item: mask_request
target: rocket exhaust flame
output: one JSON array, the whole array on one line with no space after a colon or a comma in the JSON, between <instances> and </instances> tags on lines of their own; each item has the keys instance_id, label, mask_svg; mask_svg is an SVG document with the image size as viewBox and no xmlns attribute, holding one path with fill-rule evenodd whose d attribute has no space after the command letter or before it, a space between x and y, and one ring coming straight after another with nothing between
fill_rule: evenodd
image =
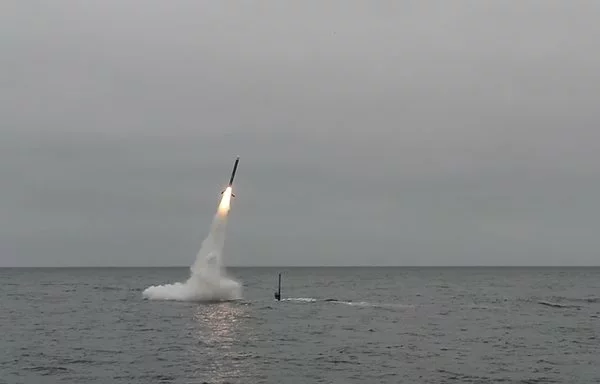
<instances>
[{"instance_id":1,"label":"rocket exhaust flame","mask_svg":"<svg viewBox=\"0 0 600 384\"><path fill-rule=\"evenodd\" d=\"M223 193L221 201L218 208L218 213L221 214L228 214L228 213L230 209L230 204L232 193L232 187L230 186L229 185Z\"/></svg>"}]
</instances>

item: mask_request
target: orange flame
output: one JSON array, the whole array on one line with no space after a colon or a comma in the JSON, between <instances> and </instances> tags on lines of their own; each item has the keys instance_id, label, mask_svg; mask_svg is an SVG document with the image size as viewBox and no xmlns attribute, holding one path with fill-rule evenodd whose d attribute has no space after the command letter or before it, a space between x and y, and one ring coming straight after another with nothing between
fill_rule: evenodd
<instances>
[{"instance_id":1,"label":"orange flame","mask_svg":"<svg viewBox=\"0 0 600 384\"><path fill-rule=\"evenodd\" d=\"M232 189L229 185L224 192L220 203L218 208L218 212L221 214L227 214L230 209L230 204L232 192Z\"/></svg>"}]
</instances>

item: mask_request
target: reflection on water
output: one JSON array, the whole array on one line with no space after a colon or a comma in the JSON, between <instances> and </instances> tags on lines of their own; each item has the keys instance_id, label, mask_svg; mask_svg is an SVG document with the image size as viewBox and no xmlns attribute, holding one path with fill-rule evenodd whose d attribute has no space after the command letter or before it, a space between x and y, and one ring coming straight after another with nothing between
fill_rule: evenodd
<instances>
[{"instance_id":1,"label":"reflection on water","mask_svg":"<svg viewBox=\"0 0 600 384\"><path fill-rule=\"evenodd\" d=\"M231 346L235 339L239 319L245 315L245 308L228 302L210 305L206 305L199 307L194 315L197 327L196 335L199 341L212 346L216 344L223 346Z\"/></svg>"},{"instance_id":2,"label":"reflection on water","mask_svg":"<svg viewBox=\"0 0 600 384\"><path fill-rule=\"evenodd\" d=\"M198 355L193 359L203 365L196 368L196 376L212 383L224 383L232 379L247 377L251 377L247 356L240 352L239 345L247 340L250 329L247 323L247 308L236 303L226 302L217 304L203 305L199 306L194 314L194 329L193 334L196 340L196 347L193 352Z\"/></svg>"}]
</instances>

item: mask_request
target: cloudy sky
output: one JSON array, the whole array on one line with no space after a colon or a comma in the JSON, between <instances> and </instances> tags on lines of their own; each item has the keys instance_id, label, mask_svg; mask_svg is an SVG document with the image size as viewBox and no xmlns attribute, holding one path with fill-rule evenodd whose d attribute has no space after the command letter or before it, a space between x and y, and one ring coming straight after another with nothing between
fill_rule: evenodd
<instances>
[{"instance_id":1,"label":"cloudy sky","mask_svg":"<svg viewBox=\"0 0 600 384\"><path fill-rule=\"evenodd\" d=\"M32 1L8 0L0 2L0 266L190 266L206 233L236 155L241 156L226 247L226 264L236 265L600 265L600 22L600 2L571 0L481 1L423 1L419 0L337 1Z\"/></svg>"}]
</instances>

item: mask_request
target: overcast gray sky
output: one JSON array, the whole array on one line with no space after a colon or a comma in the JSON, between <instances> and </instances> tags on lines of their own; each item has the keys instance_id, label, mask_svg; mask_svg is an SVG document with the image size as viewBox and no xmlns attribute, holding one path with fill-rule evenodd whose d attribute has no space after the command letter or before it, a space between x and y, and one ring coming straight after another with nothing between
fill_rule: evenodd
<instances>
[{"instance_id":1,"label":"overcast gray sky","mask_svg":"<svg viewBox=\"0 0 600 384\"><path fill-rule=\"evenodd\" d=\"M332 1L4 1L0 2L0 266L190 265L208 229L236 155L241 156L226 246L226 264L235 265L600 265L600 22L600 2L571 0L479 1Z\"/></svg>"}]
</instances>

